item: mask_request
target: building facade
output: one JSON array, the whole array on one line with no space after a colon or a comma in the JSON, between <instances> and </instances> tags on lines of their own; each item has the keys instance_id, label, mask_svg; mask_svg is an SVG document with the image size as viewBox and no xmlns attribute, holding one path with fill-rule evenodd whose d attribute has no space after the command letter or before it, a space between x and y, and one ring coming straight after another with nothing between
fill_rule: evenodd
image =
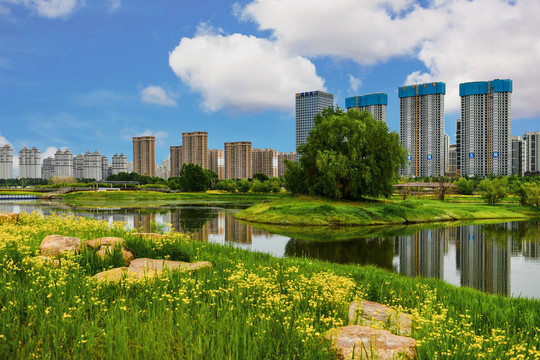
<instances>
[{"instance_id":1,"label":"building facade","mask_svg":"<svg viewBox=\"0 0 540 360\"><path fill-rule=\"evenodd\" d=\"M178 177L183 164L183 153L182 146L170 146L170 176L173 177Z\"/></svg>"},{"instance_id":2,"label":"building facade","mask_svg":"<svg viewBox=\"0 0 540 360\"><path fill-rule=\"evenodd\" d=\"M112 158L112 174L118 174L121 172L128 172L127 161L126 157L122 152L119 156L116 152Z\"/></svg>"},{"instance_id":3,"label":"building facade","mask_svg":"<svg viewBox=\"0 0 540 360\"><path fill-rule=\"evenodd\" d=\"M205 169L209 169L208 148L208 132L204 132L191 132L182 134L182 139L183 163L192 163L200 166Z\"/></svg>"},{"instance_id":4,"label":"building facade","mask_svg":"<svg viewBox=\"0 0 540 360\"><path fill-rule=\"evenodd\" d=\"M0 179L13 179L13 149L7 144L0 148Z\"/></svg>"},{"instance_id":5,"label":"building facade","mask_svg":"<svg viewBox=\"0 0 540 360\"><path fill-rule=\"evenodd\" d=\"M78 179L83 179L84 177L84 157L81 153L79 155L73 158L73 176Z\"/></svg>"},{"instance_id":6,"label":"building facade","mask_svg":"<svg viewBox=\"0 0 540 360\"><path fill-rule=\"evenodd\" d=\"M244 142L230 142L224 143L225 179L247 179L252 177L252 142L242 141Z\"/></svg>"},{"instance_id":7,"label":"building facade","mask_svg":"<svg viewBox=\"0 0 540 360\"><path fill-rule=\"evenodd\" d=\"M258 173L262 173L266 175L270 178L278 176L278 153L276 150L265 148L267 149L260 149L254 148L252 151L252 170L253 174Z\"/></svg>"},{"instance_id":8,"label":"building facade","mask_svg":"<svg viewBox=\"0 0 540 360\"><path fill-rule=\"evenodd\" d=\"M386 93L377 93L373 94L366 94L368 95L350 97L346 98L346 110L355 109L361 112L365 110L369 112L374 118L385 123L386 123L386 111L388 102Z\"/></svg>"},{"instance_id":9,"label":"building facade","mask_svg":"<svg viewBox=\"0 0 540 360\"><path fill-rule=\"evenodd\" d=\"M304 144L307 140L309 133L313 126L313 120L315 115L330 107L334 107L334 98L332 94L321 91L309 91L311 92L296 93L296 150L302 144Z\"/></svg>"},{"instance_id":10,"label":"building facade","mask_svg":"<svg viewBox=\"0 0 540 360\"><path fill-rule=\"evenodd\" d=\"M453 144L449 146L448 157L448 164L447 175L451 175L450 176L459 174L458 173L457 158L457 144Z\"/></svg>"},{"instance_id":11,"label":"building facade","mask_svg":"<svg viewBox=\"0 0 540 360\"><path fill-rule=\"evenodd\" d=\"M54 161L54 176L63 177L73 177L73 155L69 149L63 151L59 148L55 154Z\"/></svg>"},{"instance_id":12,"label":"building facade","mask_svg":"<svg viewBox=\"0 0 540 360\"><path fill-rule=\"evenodd\" d=\"M109 162L107 157L104 154L101 158L101 166L102 170L101 171L101 176L102 174L101 180L106 180L108 176L112 174L112 168Z\"/></svg>"},{"instance_id":13,"label":"building facade","mask_svg":"<svg viewBox=\"0 0 540 360\"><path fill-rule=\"evenodd\" d=\"M527 141L522 139L520 136L511 136L512 152L511 151L512 174L515 175L524 176L527 168Z\"/></svg>"},{"instance_id":14,"label":"building facade","mask_svg":"<svg viewBox=\"0 0 540 360\"><path fill-rule=\"evenodd\" d=\"M41 178L41 154L39 150L34 147L31 150L26 147L19 151L19 177L22 179L37 179Z\"/></svg>"},{"instance_id":15,"label":"building facade","mask_svg":"<svg viewBox=\"0 0 540 360\"><path fill-rule=\"evenodd\" d=\"M400 138L402 146L408 151L407 165L401 171L402 175L415 177L426 176L443 176L445 171L444 146L444 105L445 83L439 82L430 83L399 87L398 92L400 103Z\"/></svg>"},{"instance_id":16,"label":"building facade","mask_svg":"<svg viewBox=\"0 0 540 360\"><path fill-rule=\"evenodd\" d=\"M511 175L511 104L512 80L505 80L499 80L464 83L460 84L461 108L460 148L461 162L461 173L471 175Z\"/></svg>"},{"instance_id":17,"label":"building facade","mask_svg":"<svg viewBox=\"0 0 540 360\"><path fill-rule=\"evenodd\" d=\"M155 176L155 137L151 136L146 136L142 137L133 137L133 171L139 174L144 175Z\"/></svg>"},{"instance_id":18,"label":"building facade","mask_svg":"<svg viewBox=\"0 0 540 360\"><path fill-rule=\"evenodd\" d=\"M278 177L282 176L286 169L285 165L284 160L295 161L296 159L296 152L292 152L288 153L284 152L280 152L278 155Z\"/></svg>"},{"instance_id":19,"label":"building facade","mask_svg":"<svg viewBox=\"0 0 540 360\"><path fill-rule=\"evenodd\" d=\"M540 150L540 132L526 132L523 136L523 140L526 141L526 156L527 160L526 165L526 172L531 172L533 173L540 172L540 158L539 154Z\"/></svg>"},{"instance_id":20,"label":"building facade","mask_svg":"<svg viewBox=\"0 0 540 360\"><path fill-rule=\"evenodd\" d=\"M209 150L209 162L210 170L217 174L219 179L224 179L225 177L225 166L224 151L220 149L211 149L213 150Z\"/></svg>"},{"instance_id":21,"label":"building facade","mask_svg":"<svg viewBox=\"0 0 540 360\"><path fill-rule=\"evenodd\" d=\"M51 157L47 157L49 158L44 159L42 165L42 179L47 180L56 175L55 170L55 159Z\"/></svg>"},{"instance_id":22,"label":"building facade","mask_svg":"<svg viewBox=\"0 0 540 360\"><path fill-rule=\"evenodd\" d=\"M97 151L97 150L93 153L87 150L83 156L84 162L83 174L83 178L88 179L93 179L98 181L102 180L102 159L101 155Z\"/></svg>"}]
</instances>

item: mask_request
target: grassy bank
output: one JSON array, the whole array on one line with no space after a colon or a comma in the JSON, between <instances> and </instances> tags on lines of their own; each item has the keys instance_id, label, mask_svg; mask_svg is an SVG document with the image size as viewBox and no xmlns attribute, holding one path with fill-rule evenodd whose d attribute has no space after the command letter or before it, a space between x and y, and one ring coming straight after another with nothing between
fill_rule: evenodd
<instances>
[{"instance_id":1,"label":"grassy bank","mask_svg":"<svg viewBox=\"0 0 540 360\"><path fill-rule=\"evenodd\" d=\"M318 225L322 226L335 225L363 225L396 224L451 221L460 220L495 219L523 219L540 215L540 209L533 207L524 207L517 204L500 204L494 205L444 202L430 199L380 200L369 202L335 201L309 197L284 197L276 201L260 203L236 213L235 217L242 220L261 223L281 225Z\"/></svg>"},{"instance_id":2,"label":"grassy bank","mask_svg":"<svg viewBox=\"0 0 540 360\"><path fill-rule=\"evenodd\" d=\"M234 204L251 204L259 202L280 199L284 195L276 194L230 193L217 191L202 193L165 193L145 191L102 191L98 192L78 192L66 194L61 197L66 204L74 206L124 207L133 207L131 208L154 206L181 204L198 204L211 203Z\"/></svg>"},{"instance_id":3,"label":"grassy bank","mask_svg":"<svg viewBox=\"0 0 540 360\"><path fill-rule=\"evenodd\" d=\"M345 266L297 258L278 259L268 255L207 243L195 242L176 232L158 240L145 240L123 229L121 224L111 228L104 222L78 218L53 216L45 220L35 215L22 215L18 224L0 224L0 358L99 358L264 359L336 359L336 355L322 335L329 329L346 323L348 303L357 298L364 298L406 310L415 316L413 336L418 342L418 359L448 358L463 359L484 358L497 359L540 358L540 301L492 296L469 289L453 287L437 280L407 278L372 267ZM209 260L213 265L213 270L190 274L169 272L160 277L136 282L124 281L118 284L99 284L90 276L118 261L101 262L90 252L63 258L61 267L37 266L29 259L36 253L43 236L56 233L87 239L107 235L124 237L138 257L168 258L174 260Z\"/></svg>"}]
</instances>

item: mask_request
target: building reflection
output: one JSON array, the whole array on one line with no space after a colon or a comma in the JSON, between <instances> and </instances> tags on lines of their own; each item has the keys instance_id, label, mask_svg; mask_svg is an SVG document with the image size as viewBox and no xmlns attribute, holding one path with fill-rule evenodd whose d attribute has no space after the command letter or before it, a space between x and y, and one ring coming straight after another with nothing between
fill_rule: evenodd
<instances>
[{"instance_id":1,"label":"building reflection","mask_svg":"<svg viewBox=\"0 0 540 360\"><path fill-rule=\"evenodd\" d=\"M235 220L234 215L230 214L225 214L225 241L230 242L244 244L252 244L253 232L253 228L250 226Z\"/></svg>"},{"instance_id":2,"label":"building reflection","mask_svg":"<svg viewBox=\"0 0 540 360\"><path fill-rule=\"evenodd\" d=\"M497 294L510 295L510 256L512 252L512 242L510 236L500 236L490 235L488 231L482 231L482 225L469 225L459 227L460 237L460 267L457 269L461 270L461 285L466 286L490 293ZM503 226L507 226L507 224L499 224Z\"/></svg>"},{"instance_id":3,"label":"building reflection","mask_svg":"<svg viewBox=\"0 0 540 360\"><path fill-rule=\"evenodd\" d=\"M444 229L432 229L417 231L414 235L397 237L399 245L400 273L410 277L421 276L429 278L434 278L443 279L443 273L445 242Z\"/></svg>"}]
</instances>

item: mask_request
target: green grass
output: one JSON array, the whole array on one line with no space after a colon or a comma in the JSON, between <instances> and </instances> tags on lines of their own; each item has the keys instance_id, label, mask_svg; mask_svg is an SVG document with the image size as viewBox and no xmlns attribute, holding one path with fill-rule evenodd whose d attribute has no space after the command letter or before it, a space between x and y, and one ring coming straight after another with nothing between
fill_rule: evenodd
<instances>
[{"instance_id":1,"label":"green grass","mask_svg":"<svg viewBox=\"0 0 540 360\"><path fill-rule=\"evenodd\" d=\"M322 226L343 225L349 226L360 225L403 224L429 222L439 222L461 220L494 219L523 219L531 217L540 216L540 209L533 207L524 207L517 204L501 204L493 205L449 202L430 199L384 200L376 200L368 202L334 201L310 197L284 197L276 201L260 203L234 214L237 219L253 222L280 225L295 225L299 226L310 225Z\"/></svg>"},{"instance_id":2,"label":"green grass","mask_svg":"<svg viewBox=\"0 0 540 360\"><path fill-rule=\"evenodd\" d=\"M278 259L268 255L215 244L196 242L176 233L158 240L145 240L122 229L121 224L110 229L104 221L55 216L43 219L36 215L22 215L19 224L0 224L0 358L21 359L41 358L206 359L337 359L323 335L328 329L346 324L348 303L356 298L364 298L402 309L414 315L413 337L418 341L418 359L503 359L540 357L540 301L488 295L471 289L455 287L435 279L408 278L376 268L334 264L299 258ZM211 261L214 269L191 274L168 272L161 277L138 281L125 280L117 284L99 284L88 276L114 263L97 262L91 253L64 257L60 268L35 266L29 259L37 250L44 235L52 233L76 236L86 239L107 235L125 237L129 246L135 249L137 257L180 258Z\"/></svg>"},{"instance_id":3,"label":"green grass","mask_svg":"<svg viewBox=\"0 0 540 360\"><path fill-rule=\"evenodd\" d=\"M146 191L101 191L99 192L78 192L66 194L62 196L63 201L69 205L82 207L89 206L112 207L137 208L142 207L182 204L198 204L211 203L234 204L251 204L263 201L275 200L287 195L277 194L230 193L222 192L190 193L165 193Z\"/></svg>"}]
</instances>

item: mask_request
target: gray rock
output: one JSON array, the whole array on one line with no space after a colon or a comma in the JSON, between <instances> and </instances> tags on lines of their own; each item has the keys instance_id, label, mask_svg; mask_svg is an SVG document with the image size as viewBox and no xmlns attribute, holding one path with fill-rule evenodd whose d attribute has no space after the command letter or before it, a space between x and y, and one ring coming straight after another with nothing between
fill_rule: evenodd
<instances>
[{"instance_id":1,"label":"gray rock","mask_svg":"<svg viewBox=\"0 0 540 360\"><path fill-rule=\"evenodd\" d=\"M396 333L402 335L407 335L411 334L411 330L412 316L408 314L402 313L378 303L365 300L351 303L349 309L349 325L362 325L383 328L390 330L392 333Z\"/></svg>"},{"instance_id":2,"label":"gray rock","mask_svg":"<svg viewBox=\"0 0 540 360\"><path fill-rule=\"evenodd\" d=\"M330 330L326 334L326 336L338 350L344 359L376 359L380 360L401 359L416 359L416 341L408 337L393 335L389 331L370 328L370 327L355 325L349 325L347 326Z\"/></svg>"},{"instance_id":3,"label":"gray rock","mask_svg":"<svg viewBox=\"0 0 540 360\"><path fill-rule=\"evenodd\" d=\"M80 250L81 242L80 238L61 236L63 235L50 235L44 238L40 246L41 253L45 256L54 257L58 256L64 252L69 251L76 253Z\"/></svg>"}]
</instances>

